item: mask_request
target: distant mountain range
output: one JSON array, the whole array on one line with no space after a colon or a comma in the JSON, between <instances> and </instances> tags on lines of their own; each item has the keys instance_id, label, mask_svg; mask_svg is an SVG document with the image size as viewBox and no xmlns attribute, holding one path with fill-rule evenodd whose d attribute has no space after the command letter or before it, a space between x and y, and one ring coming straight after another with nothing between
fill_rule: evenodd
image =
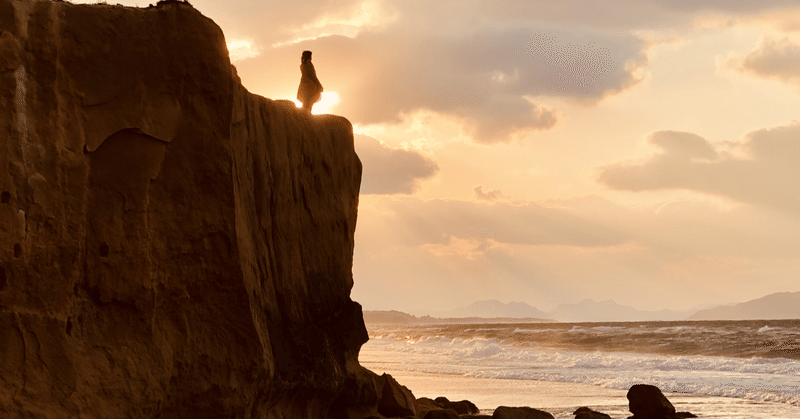
<instances>
[{"instance_id":1,"label":"distant mountain range","mask_svg":"<svg viewBox=\"0 0 800 419\"><path fill-rule=\"evenodd\" d=\"M543 319L554 319L559 321L572 322L591 321L595 322L610 321L631 321L670 320L685 320L694 310L686 311L663 310L657 311L644 311L626 306L622 306L610 300L598 302L588 299L575 304L562 304L549 312L542 311L523 302L502 303L496 300L479 301L447 312L430 312L424 313L439 318L477 317L484 318L511 317L527 317Z\"/></svg>"},{"instance_id":2,"label":"distant mountain range","mask_svg":"<svg viewBox=\"0 0 800 419\"><path fill-rule=\"evenodd\" d=\"M573 304L561 304L551 311L544 312L523 302L515 302L505 303L495 300L478 301L466 306L447 311L418 313L419 317L396 311L364 311L364 318L367 323L463 322L488 319L499 322L511 322L523 320L537 321L590 322L701 320L723 320L800 319L800 292L781 292L738 304L702 310L667 310L651 311L639 310L629 306L622 306L611 300L597 302L589 299Z\"/></svg>"},{"instance_id":3,"label":"distant mountain range","mask_svg":"<svg viewBox=\"0 0 800 419\"><path fill-rule=\"evenodd\" d=\"M416 324L427 323L431 324L452 323L456 324L461 323L483 323L489 321L496 323L521 323L544 322L551 322L554 320L526 317L479 317L475 316L463 317L446 317L442 318L425 315L420 317L397 311L364 311L363 315L365 323L401 324Z\"/></svg>"},{"instance_id":4,"label":"distant mountain range","mask_svg":"<svg viewBox=\"0 0 800 419\"><path fill-rule=\"evenodd\" d=\"M690 320L754 320L793 319L800 319L800 292L783 292L768 295L764 297L731 306L724 306L711 309L698 311L689 317Z\"/></svg>"},{"instance_id":5,"label":"distant mountain range","mask_svg":"<svg viewBox=\"0 0 800 419\"><path fill-rule=\"evenodd\" d=\"M542 319L551 318L548 314L533 307L523 302L515 302L505 303L495 300L476 301L468 306L444 312L427 312L426 314L434 317L445 318L457 318L470 317L493 318L501 317L514 318L538 318Z\"/></svg>"},{"instance_id":6,"label":"distant mountain range","mask_svg":"<svg viewBox=\"0 0 800 419\"><path fill-rule=\"evenodd\" d=\"M684 320L695 311L691 310L683 311L678 311L666 309L657 311L649 311L639 310L629 306L622 306L611 300L596 302L590 299L586 299L576 304L561 304L548 313L550 317L562 321L573 322L590 321L594 322L615 321L653 321L660 320L664 321L673 320Z\"/></svg>"}]
</instances>

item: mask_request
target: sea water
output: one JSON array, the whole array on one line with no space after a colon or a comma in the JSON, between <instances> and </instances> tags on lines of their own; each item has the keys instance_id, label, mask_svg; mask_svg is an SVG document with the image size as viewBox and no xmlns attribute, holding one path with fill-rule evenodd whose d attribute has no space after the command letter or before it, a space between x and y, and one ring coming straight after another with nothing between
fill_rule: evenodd
<instances>
[{"instance_id":1,"label":"sea water","mask_svg":"<svg viewBox=\"0 0 800 419\"><path fill-rule=\"evenodd\" d=\"M659 386L679 411L689 411L701 417L726 418L771 418L800 419L800 320L774 321L643 322L607 323L581 323L368 325L370 340L361 350L361 364L378 373L387 372L411 389L417 397L446 396L452 400L469 399L488 412L500 405L529 406L549 411L559 418L573 418L572 413L578 406L589 406L617 418L628 417L626 390L635 384L644 383Z\"/></svg>"}]
</instances>

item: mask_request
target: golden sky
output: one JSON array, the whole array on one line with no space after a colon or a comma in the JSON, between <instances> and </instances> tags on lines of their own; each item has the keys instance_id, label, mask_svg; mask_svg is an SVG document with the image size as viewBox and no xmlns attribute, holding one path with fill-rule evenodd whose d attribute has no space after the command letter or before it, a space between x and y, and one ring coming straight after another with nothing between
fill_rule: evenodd
<instances>
[{"instance_id":1,"label":"golden sky","mask_svg":"<svg viewBox=\"0 0 800 419\"><path fill-rule=\"evenodd\" d=\"M312 50L317 74L327 93L328 112L345 116L355 125L357 150L364 166L355 255L353 299L370 309L394 309L412 312L444 311L479 300L523 301L543 310L589 298L653 310L745 301L775 292L800 290L800 26L800 4L792 0L726 0L508 1L322 0L289 2L192 0L192 5L221 25L243 84L252 92L276 99L293 98L297 89L301 51Z\"/></svg>"}]
</instances>

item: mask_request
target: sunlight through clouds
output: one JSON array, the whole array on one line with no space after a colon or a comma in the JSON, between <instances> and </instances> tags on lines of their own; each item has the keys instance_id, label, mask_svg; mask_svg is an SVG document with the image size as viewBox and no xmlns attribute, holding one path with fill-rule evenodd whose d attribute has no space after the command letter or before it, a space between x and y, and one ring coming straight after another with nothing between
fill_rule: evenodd
<instances>
[{"instance_id":1,"label":"sunlight through clouds","mask_svg":"<svg viewBox=\"0 0 800 419\"><path fill-rule=\"evenodd\" d=\"M398 17L397 13L393 12L381 1L365 1L346 11L341 11L335 14L327 14L312 22L304 25L300 28L294 31L294 39L273 44L273 48L304 42L327 36L338 35L354 38L365 28L384 26L392 22Z\"/></svg>"},{"instance_id":2,"label":"sunlight through clouds","mask_svg":"<svg viewBox=\"0 0 800 419\"><path fill-rule=\"evenodd\" d=\"M245 40L231 40L227 45L231 61L232 62L240 61L249 58L255 57L260 55L260 51L255 47L251 41Z\"/></svg>"},{"instance_id":3,"label":"sunlight through clouds","mask_svg":"<svg viewBox=\"0 0 800 419\"><path fill-rule=\"evenodd\" d=\"M301 74L298 67L302 50L314 51L315 70L326 89L312 113L341 115L354 125L354 145L363 166L354 266L354 296L363 304L397 309L470 304L469 297L418 291L452 285L497 299L522 299L531 304L612 297L619 304L658 308L691 306L716 301L736 302L778 291L795 291L800 262L797 149L800 76L795 64L800 56L800 3L785 0L680 2L657 0L538 2L511 0L503 2L368 0L311 0L280 5L247 0L190 0L192 5L218 23L230 42L228 48L243 84L250 92L274 99L295 98ZM735 276L720 260L739 270Z\"/></svg>"}]
</instances>

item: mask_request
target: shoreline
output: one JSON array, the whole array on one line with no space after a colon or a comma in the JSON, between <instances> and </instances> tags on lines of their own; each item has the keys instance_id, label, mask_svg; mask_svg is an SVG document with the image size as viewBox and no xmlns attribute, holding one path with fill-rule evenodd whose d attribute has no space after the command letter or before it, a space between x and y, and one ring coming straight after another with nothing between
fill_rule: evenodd
<instances>
[{"instance_id":1,"label":"shoreline","mask_svg":"<svg viewBox=\"0 0 800 419\"><path fill-rule=\"evenodd\" d=\"M439 396L444 396L451 400L467 399L476 404L481 410L490 412L499 406L528 406L540 409L544 406L551 408L568 408L574 406L605 406L610 407L624 405L627 412L626 390L611 389L580 383L567 383L530 380L482 378L457 375L447 376L430 373L399 371L387 371L397 381L410 389L416 398L425 397L433 399Z\"/></svg>"},{"instance_id":2,"label":"shoreline","mask_svg":"<svg viewBox=\"0 0 800 419\"><path fill-rule=\"evenodd\" d=\"M574 419L574 411L579 407L585 406L616 418L626 418L632 415L628 409L627 390L611 389L583 383L570 383L530 380L485 378L427 373L372 369L368 362L361 364L379 374L385 372L393 377L412 392L416 398L426 397L433 399L442 395L451 400L468 400L476 404L483 414L491 415L498 406L526 406L550 412L556 419ZM740 419L763 418L800 419L800 408L776 402L759 402L731 397L705 396L664 392L677 411L688 411L702 418L715 418Z\"/></svg>"}]
</instances>

